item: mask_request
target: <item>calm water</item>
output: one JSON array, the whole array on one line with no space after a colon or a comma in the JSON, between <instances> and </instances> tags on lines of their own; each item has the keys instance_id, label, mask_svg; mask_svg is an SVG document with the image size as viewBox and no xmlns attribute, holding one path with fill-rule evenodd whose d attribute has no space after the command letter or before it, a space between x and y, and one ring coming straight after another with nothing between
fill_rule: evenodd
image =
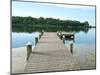
<instances>
[{"instance_id":1,"label":"calm water","mask_svg":"<svg viewBox=\"0 0 100 75\"><path fill-rule=\"evenodd\" d=\"M35 45L35 37L39 37L39 33L38 32L30 33L23 33L25 32L21 33L13 32L12 35L12 48L25 47L28 42L31 42L34 47Z\"/></svg>"},{"instance_id":2,"label":"calm water","mask_svg":"<svg viewBox=\"0 0 100 75\"><path fill-rule=\"evenodd\" d=\"M81 32L75 33L75 37L74 41L72 40L65 40L65 44L68 49L71 50L71 49L70 45L73 44L72 51L72 53L74 57L77 61L80 67L80 69L95 69L95 29L90 29L87 33L83 32ZM21 71L22 72L24 68L24 67L20 70L19 70L22 65L20 65L24 63L23 67L24 65L25 67L26 61L26 54L25 47L27 42L31 42L34 48L35 44L35 37L39 37L39 33L38 32L34 33L21 33L13 32L12 35L12 63L13 67L12 65L13 72L17 72L19 73ZM21 51L20 49L21 47Z\"/></svg>"},{"instance_id":3,"label":"calm water","mask_svg":"<svg viewBox=\"0 0 100 75\"><path fill-rule=\"evenodd\" d=\"M95 55L96 49L95 51L96 47L95 49L96 45L95 44L96 42L95 37L96 39L95 33L95 29L91 29L86 33L83 32L75 33L75 39L73 40L65 40L65 44L67 47L72 53L74 57L75 59L76 57L76 61L77 60L80 67L80 69L95 69L96 67L95 59ZM72 48L71 46L72 43Z\"/></svg>"},{"instance_id":4,"label":"calm water","mask_svg":"<svg viewBox=\"0 0 100 75\"><path fill-rule=\"evenodd\" d=\"M39 37L39 33L38 32L32 33L23 33L25 32L22 33L12 32L12 48L15 48L22 47L26 46L27 42L31 42L34 47L35 45L35 37ZM75 33L75 41L74 39L76 45L77 44L95 44L95 29L90 29L87 33L83 32L81 32ZM68 40L64 41L67 43Z\"/></svg>"}]
</instances>

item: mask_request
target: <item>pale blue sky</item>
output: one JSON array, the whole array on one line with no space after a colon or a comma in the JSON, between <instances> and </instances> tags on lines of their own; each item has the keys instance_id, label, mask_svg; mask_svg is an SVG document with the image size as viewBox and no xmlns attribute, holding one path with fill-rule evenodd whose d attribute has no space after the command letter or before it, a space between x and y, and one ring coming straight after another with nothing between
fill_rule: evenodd
<instances>
[{"instance_id":1,"label":"pale blue sky","mask_svg":"<svg viewBox=\"0 0 100 75\"><path fill-rule=\"evenodd\" d=\"M46 18L48 17L57 18L65 20L77 20L82 22L87 21L89 22L89 24L94 26L95 24L95 7L91 6L84 6L72 5L68 5L54 4L48 4L38 3L24 2L19 2L13 1L12 4L12 16L30 16L35 17L39 18L37 17L42 17Z\"/></svg>"}]
</instances>

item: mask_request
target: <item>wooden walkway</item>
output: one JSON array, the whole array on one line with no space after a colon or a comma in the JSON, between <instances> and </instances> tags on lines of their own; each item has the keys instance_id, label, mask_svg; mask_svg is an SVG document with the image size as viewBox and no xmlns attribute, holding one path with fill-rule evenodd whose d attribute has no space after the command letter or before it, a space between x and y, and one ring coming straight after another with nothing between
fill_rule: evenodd
<instances>
[{"instance_id":1,"label":"wooden walkway","mask_svg":"<svg viewBox=\"0 0 100 75\"><path fill-rule=\"evenodd\" d=\"M26 73L30 73L43 72L47 72L60 71L64 71L75 70L79 70L79 67L71 53L63 43L63 41L59 39L59 38L56 33L50 32L45 32L37 44L32 53L31 53L28 61L24 71Z\"/></svg>"}]
</instances>

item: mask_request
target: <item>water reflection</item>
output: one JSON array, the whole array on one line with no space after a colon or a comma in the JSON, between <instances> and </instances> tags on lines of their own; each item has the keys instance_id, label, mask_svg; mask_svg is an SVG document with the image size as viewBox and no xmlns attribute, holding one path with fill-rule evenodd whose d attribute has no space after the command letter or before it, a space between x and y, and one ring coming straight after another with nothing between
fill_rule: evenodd
<instances>
[{"instance_id":1,"label":"water reflection","mask_svg":"<svg viewBox=\"0 0 100 75\"><path fill-rule=\"evenodd\" d=\"M88 27L82 27L84 28L80 27L82 28L78 27L80 28L76 27L68 28L69 27L64 28L66 27L41 27L43 28L39 27L33 27L35 28L31 27L13 27L12 30L14 32L29 32L29 33L38 31L41 32L42 32L43 29L45 32L55 32L60 31L73 32L82 32L80 31L87 33L88 33L89 29Z\"/></svg>"}]
</instances>

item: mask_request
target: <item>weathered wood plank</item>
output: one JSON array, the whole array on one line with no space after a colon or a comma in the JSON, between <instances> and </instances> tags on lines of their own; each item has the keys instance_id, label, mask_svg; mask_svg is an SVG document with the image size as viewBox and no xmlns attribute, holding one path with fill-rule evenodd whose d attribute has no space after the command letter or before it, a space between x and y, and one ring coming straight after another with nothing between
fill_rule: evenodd
<instances>
[{"instance_id":1,"label":"weathered wood plank","mask_svg":"<svg viewBox=\"0 0 100 75\"><path fill-rule=\"evenodd\" d=\"M29 73L34 72L32 73L39 72L45 72L49 71L47 72L51 71L49 72L54 71L64 71L75 70L79 70L79 67L71 53L66 47L63 43L58 37L56 34L56 33L45 32L37 44L32 53L31 53L28 61L24 71L26 72L24 73Z\"/></svg>"}]
</instances>

